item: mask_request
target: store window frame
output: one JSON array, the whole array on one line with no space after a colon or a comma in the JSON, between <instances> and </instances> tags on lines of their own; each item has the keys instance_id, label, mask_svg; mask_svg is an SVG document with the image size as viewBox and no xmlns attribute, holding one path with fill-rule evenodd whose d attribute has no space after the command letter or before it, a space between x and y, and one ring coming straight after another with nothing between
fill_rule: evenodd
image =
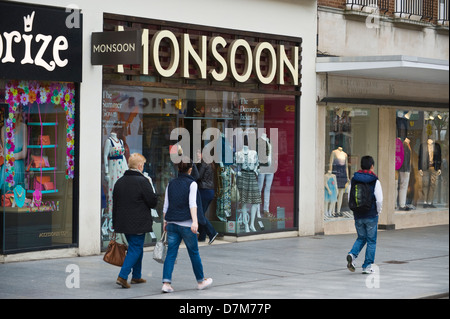
<instances>
[{"instance_id":1,"label":"store window frame","mask_svg":"<svg viewBox=\"0 0 450 319\"><path fill-rule=\"evenodd\" d=\"M395 107L396 115L396 132L395 137L402 142L403 148L396 148L396 153L395 160L399 167L395 167L396 183L396 193L394 205L395 207L394 213L398 216L419 213L443 210L448 209L450 202L449 198L442 198L442 194L448 193L448 184L449 180L448 171L448 157L449 147L448 143L449 133L449 110L438 107ZM427 185L427 189L433 187L435 194L428 205L425 200L427 196L424 192L424 182L422 179L426 176L420 176L419 167L419 155L421 147L426 146L429 139L433 140L433 144L439 144L439 148L441 157L439 165L441 171L435 178L435 186ZM402 185L400 172L404 169L404 158L410 158L410 163L407 178L408 182L405 190L401 192ZM410 155L405 157L405 138L408 138L409 150ZM423 171L429 170L422 162ZM442 185L447 185L447 190L442 190ZM442 118L438 122L438 115ZM444 137L441 141L444 130ZM439 133L441 137L437 138Z\"/></svg>"},{"instance_id":2,"label":"store window frame","mask_svg":"<svg viewBox=\"0 0 450 319\"><path fill-rule=\"evenodd\" d=\"M72 157L73 165L72 169L67 167L69 159L65 158L66 166L66 178L71 179L72 183L72 206L71 204L72 216L71 226L72 238L71 243L57 244L56 245L15 248L7 249L5 239L6 233L5 229L6 225L6 216L3 205L2 208L2 219L1 224L3 229L1 231L2 234L0 250L0 254L13 254L46 250L62 249L67 248L73 248L78 247L79 237L78 233L79 225L79 204L78 200L79 196L79 129L79 116L80 84L75 82L70 82L73 87L73 97L74 101L73 110L73 129L71 133L73 134L73 145L74 145ZM64 82L52 81L25 81L26 82L52 83L58 85ZM64 112L64 104L56 105L56 103L48 102L55 107L61 107ZM9 109L10 105L5 101L5 104ZM34 212L34 214L39 214L39 212ZM10 80L4 80L5 83ZM68 116L67 111L65 116ZM67 125L67 120L64 124ZM22 81L15 81L19 83Z\"/></svg>"}]
</instances>

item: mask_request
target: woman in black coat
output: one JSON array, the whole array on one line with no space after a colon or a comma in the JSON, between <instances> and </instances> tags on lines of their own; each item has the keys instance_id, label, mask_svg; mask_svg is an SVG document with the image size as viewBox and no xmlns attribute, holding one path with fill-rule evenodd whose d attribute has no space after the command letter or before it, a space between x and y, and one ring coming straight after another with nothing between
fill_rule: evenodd
<instances>
[{"instance_id":1,"label":"woman in black coat","mask_svg":"<svg viewBox=\"0 0 450 319\"><path fill-rule=\"evenodd\" d=\"M129 275L132 270L132 276L131 283L143 283L147 281L141 278L142 262L145 233L152 231L152 223L151 208L155 208L157 204L157 196L154 192L149 179L142 174L143 168L146 161L145 157L138 153L130 154L128 166L130 168L124 174L115 184L113 192L113 211L112 218L114 231L118 233L124 233L128 243L128 249L126 257L116 282L118 284L125 288L129 288L130 286L127 281Z\"/></svg>"}]
</instances>

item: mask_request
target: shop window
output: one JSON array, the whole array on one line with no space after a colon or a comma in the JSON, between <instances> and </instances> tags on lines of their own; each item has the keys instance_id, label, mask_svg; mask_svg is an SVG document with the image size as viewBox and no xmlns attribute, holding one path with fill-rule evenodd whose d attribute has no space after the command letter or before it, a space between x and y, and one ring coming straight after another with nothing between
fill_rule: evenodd
<instances>
[{"instance_id":1,"label":"shop window","mask_svg":"<svg viewBox=\"0 0 450 319\"><path fill-rule=\"evenodd\" d=\"M374 108L344 107L328 107L326 119L325 167L324 172L324 196L325 200L324 211L324 217L326 221L342 219L353 218L353 214L348 205L349 182L356 171L360 170L360 161L362 156L369 155L373 157L375 161L375 173L377 173L378 153L378 109Z\"/></svg>"},{"instance_id":2,"label":"shop window","mask_svg":"<svg viewBox=\"0 0 450 319\"><path fill-rule=\"evenodd\" d=\"M405 110L398 110L396 114L397 132L395 165L396 187L397 194L395 206L398 213L402 213L417 210L430 210L448 207L449 176L448 167L449 154L448 149L449 142L448 121L449 113L438 110L433 111Z\"/></svg>"},{"instance_id":3,"label":"shop window","mask_svg":"<svg viewBox=\"0 0 450 319\"><path fill-rule=\"evenodd\" d=\"M1 233L2 251L7 252L30 250L70 245L74 243L73 224L73 182L75 167L75 85L71 83L57 83L30 81L0 81L0 123L1 127L0 160L1 165L0 180L2 203Z\"/></svg>"},{"instance_id":4,"label":"shop window","mask_svg":"<svg viewBox=\"0 0 450 319\"><path fill-rule=\"evenodd\" d=\"M112 192L115 182L127 168L127 157L134 152L142 153L147 160L144 170L152 179L159 197L159 202L154 216L153 233L147 234L146 245L150 244L160 237L165 190L170 180L177 176L177 170L171 158L171 151L176 153L175 144L179 142L185 154L198 163L197 151L201 150L204 160L208 153L213 159L207 163L213 166L214 176L214 198L205 213L218 233L236 235L251 234L295 229L297 225L294 217L295 149L295 98L290 96L213 91L104 85L103 92L103 143L104 147L102 171L105 178L102 183L102 237L103 249L107 246L112 230ZM220 139L222 148L221 157L213 151L207 151ZM187 138L177 133L187 133Z\"/></svg>"}]
</instances>

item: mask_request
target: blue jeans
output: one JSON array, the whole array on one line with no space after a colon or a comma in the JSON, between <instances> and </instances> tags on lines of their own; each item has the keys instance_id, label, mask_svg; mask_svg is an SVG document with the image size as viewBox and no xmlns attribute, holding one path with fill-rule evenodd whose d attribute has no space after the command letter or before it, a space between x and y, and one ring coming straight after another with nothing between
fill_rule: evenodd
<instances>
[{"instance_id":1,"label":"blue jeans","mask_svg":"<svg viewBox=\"0 0 450 319\"><path fill-rule=\"evenodd\" d=\"M214 190L212 189L199 189L199 190L201 197L203 212L205 216L206 223L203 225L199 224L199 235L198 239L199 241L203 241L206 239L206 235L208 235L209 239L212 239L217 232L209 221L206 217L206 212L209 206L209 205L214 198Z\"/></svg>"},{"instance_id":2,"label":"blue jeans","mask_svg":"<svg viewBox=\"0 0 450 319\"><path fill-rule=\"evenodd\" d=\"M128 244L128 248L126 256L124 262L120 271L119 276L127 281L129 273L132 271L132 278L137 279L141 278L142 265L143 251L144 242L145 238L145 234L138 235L134 234L125 234Z\"/></svg>"},{"instance_id":3,"label":"blue jeans","mask_svg":"<svg viewBox=\"0 0 450 319\"><path fill-rule=\"evenodd\" d=\"M363 269L374 263L376 247L377 236L377 232L378 216L374 217L376 218L355 219L355 226L358 236L350 252L356 259L364 246L367 242L367 244L365 255L365 260L362 266Z\"/></svg>"},{"instance_id":4,"label":"blue jeans","mask_svg":"<svg viewBox=\"0 0 450 319\"><path fill-rule=\"evenodd\" d=\"M171 283L172 279L172 274L177 256L180 243L183 240L187 248L197 282L201 283L204 279L203 268L198 247L197 235L192 232L190 228L177 225L178 224L169 223L166 228L168 237L168 249L163 269L163 282Z\"/></svg>"}]
</instances>

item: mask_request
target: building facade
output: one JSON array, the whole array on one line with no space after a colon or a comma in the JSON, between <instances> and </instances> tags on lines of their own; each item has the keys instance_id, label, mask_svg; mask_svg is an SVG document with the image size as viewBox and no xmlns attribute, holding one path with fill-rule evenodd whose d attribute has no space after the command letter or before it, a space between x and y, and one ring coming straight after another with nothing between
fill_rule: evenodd
<instances>
[{"instance_id":1,"label":"building facade","mask_svg":"<svg viewBox=\"0 0 450 319\"><path fill-rule=\"evenodd\" d=\"M154 232L147 235L146 245L151 246L161 233L162 203L166 185L177 174L174 164L178 159L178 146L195 162L199 151L205 161L214 161L215 197L205 214L214 226L229 241L354 232L352 216L347 207L348 179L358 170L360 157L368 154L374 156L385 199L379 228L392 229L448 223L448 0L344 0L340 1L270 0L192 1L172 0L158 2L131 0L127 6L115 0L102 7L92 1L80 0L75 6L63 7L57 0L41 0L37 2L0 1L0 96L3 158L0 262L98 254L104 250L111 235L111 193L114 183L126 169L129 153L140 152L148 159L144 172L152 178L160 202L154 214Z\"/></svg>"},{"instance_id":2,"label":"building facade","mask_svg":"<svg viewBox=\"0 0 450 319\"><path fill-rule=\"evenodd\" d=\"M114 183L127 167L126 160L130 153L138 152L147 157L146 173L151 176L161 202L154 213L155 232L148 234L146 244L151 245L160 234L163 197L166 185L174 175L178 143L195 162L198 149L205 157L214 155L216 195L206 214L217 230L231 240L241 239L314 234L314 221L311 217L315 202L299 199L315 197L314 159L305 154L315 147L315 37L317 5L315 1L265 1L263 6L257 1L170 1L162 3L131 1L126 7L120 1L110 1L105 8L88 1L79 1L76 6L62 8L58 1L44 0L36 4L11 1L0 3L3 13L12 6L21 20L36 26L42 21L40 9L51 15L47 22L57 18L53 12L65 13L61 28L81 32L79 64L81 79L50 78L40 75L30 77L8 60L11 54L25 61L28 56L36 62L42 60L43 67L58 69L71 58L66 54L73 48L70 38L39 30L29 31L25 23L17 32L2 23L0 47L2 98L5 133L5 182L2 186L2 196L16 192L13 202L8 196L2 206L2 261L97 254L105 248L111 234L111 191ZM22 135L24 154L20 168L19 140ZM39 44L49 46L49 52L39 56ZM26 134L18 134L18 122L25 124ZM25 192L26 202L19 201L21 187Z\"/></svg>"},{"instance_id":3,"label":"building facade","mask_svg":"<svg viewBox=\"0 0 450 319\"><path fill-rule=\"evenodd\" d=\"M375 160L375 170L382 184L384 196L383 212L380 217L380 228L388 229L426 226L448 222L448 147L449 143L448 120L449 93L448 70L448 1L408 0L371 1L357 0L327 1L318 1L318 33L317 84L318 134L316 156L318 160L317 175L325 175L317 197L317 231L327 233L341 233L353 231L352 214L347 205L348 181L356 170L360 169L360 157L371 154ZM337 187L330 187L334 180Z\"/></svg>"}]
</instances>

